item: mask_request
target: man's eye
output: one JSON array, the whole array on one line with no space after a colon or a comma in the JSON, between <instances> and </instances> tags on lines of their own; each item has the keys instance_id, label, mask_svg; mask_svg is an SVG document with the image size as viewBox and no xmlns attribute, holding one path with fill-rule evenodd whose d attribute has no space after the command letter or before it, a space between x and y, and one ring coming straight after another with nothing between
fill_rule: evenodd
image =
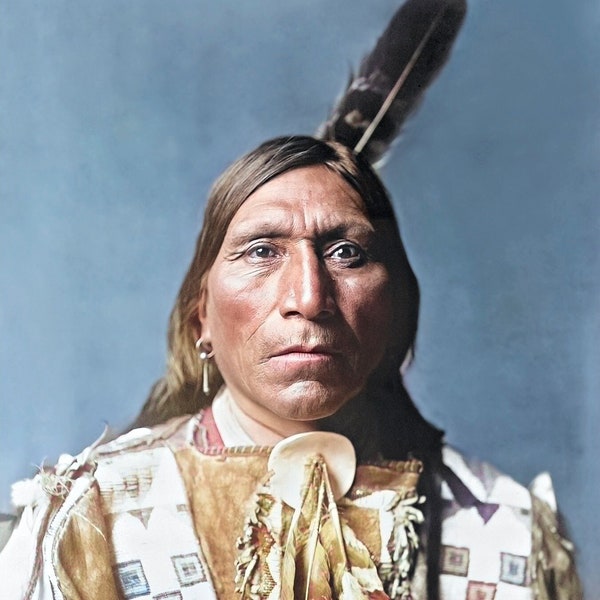
<instances>
[{"instance_id":1,"label":"man's eye","mask_svg":"<svg viewBox=\"0 0 600 600\"><path fill-rule=\"evenodd\" d=\"M366 254L360 246L352 243L345 242L333 246L326 254L326 256L338 261L347 263L353 266L360 264L365 260Z\"/></svg>"},{"instance_id":2,"label":"man's eye","mask_svg":"<svg viewBox=\"0 0 600 600\"><path fill-rule=\"evenodd\" d=\"M273 246L266 244L257 244L247 250L246 254L249 258L254 259L268 259L272 258L276 256L276 250Z\"/></svg>"}]
</instances>

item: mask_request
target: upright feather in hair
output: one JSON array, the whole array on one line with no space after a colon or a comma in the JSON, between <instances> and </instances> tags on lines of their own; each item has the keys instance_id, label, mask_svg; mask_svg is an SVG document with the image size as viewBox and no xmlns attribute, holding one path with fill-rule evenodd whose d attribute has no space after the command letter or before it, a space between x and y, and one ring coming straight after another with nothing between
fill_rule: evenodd
<instances>
[{"instance_id":1,"label":"upright feather in hair","mask_svg":"<svg viewBox=\"0 0 600 600\"><path fill-rule=\"evenodd\" d=\"M364 58L357 74L351 78L346 90L334 108L329 119L321 125L317 134L321 138L338 141L364 155L372 165L382 159L406 119L417 106L425 91L447 60L452 45L462 24L466 11L466 0L407 0L395 14L371 53Z\"/></svg>"}]
</instances>

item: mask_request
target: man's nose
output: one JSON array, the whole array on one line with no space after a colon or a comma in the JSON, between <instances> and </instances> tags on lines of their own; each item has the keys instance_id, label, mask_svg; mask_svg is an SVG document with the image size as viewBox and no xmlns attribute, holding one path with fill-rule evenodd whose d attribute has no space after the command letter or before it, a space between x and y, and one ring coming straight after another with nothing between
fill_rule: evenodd
<instances>
[{"instance_id":1,"label":"man's nose","mask_svg":"<svg viewBox=\"0 0 600 600\"><path fill-rule=\"evenodd\" d=\"M293 252L284 266L280 282L280 311L283 317L301 316L308 320L315 321L326 319L334 315L337 309L334 294L334 283L325 265L314 249L306 247Z\"/></svg>"}]
</instances>

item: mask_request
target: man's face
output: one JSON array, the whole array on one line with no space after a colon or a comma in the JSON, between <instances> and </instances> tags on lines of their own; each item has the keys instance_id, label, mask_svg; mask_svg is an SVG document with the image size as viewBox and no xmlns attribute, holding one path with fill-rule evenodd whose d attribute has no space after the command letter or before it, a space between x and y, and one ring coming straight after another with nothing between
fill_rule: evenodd
<instances>
[{"instance_id":1,"label":"man's face","mask_svg":"<svg viewBox=\"0 0 600 600\"><path fill-rule=\"evenodd\" d=\"M213 347L217 365L237 405L249 415L276 429L282 421L314 421L333 414L363 388L369 375L382 359L388 342L392 319L392 302L388 270L381 258L384 241L367 216L362 199L340 176L322 165L291 170L275 178L251 194L232 219L217 257L208 274L205 292L198 309L204 343Z\"/></svg>"}]
</instances>

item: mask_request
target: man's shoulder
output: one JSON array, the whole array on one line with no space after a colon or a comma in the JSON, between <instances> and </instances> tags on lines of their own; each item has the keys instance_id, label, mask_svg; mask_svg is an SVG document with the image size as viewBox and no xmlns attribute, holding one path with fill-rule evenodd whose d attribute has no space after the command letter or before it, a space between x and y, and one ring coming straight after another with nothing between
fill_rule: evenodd
<instances>
[{"instance_id":1,"label":"man's shoulder","mask_svg":"<svg viewBox=\"0 0 600 600\"><path fill-rule=\"evenodd\" d=\"M11 488L11 501L15 509L20 512L28 506L34 508L49 497L67 497L74 482L83 477L94 481L99 464L110 461L116 457L135 456L144 451L153 451L160 447L176 450L189 442L190 432L197 417L186 415L152 427L134 429L105 442L106 432L76 455L61 454L55 465L43 468L31 478L15 482ZM11 527L12 519L7 519L7 527ZM0 532L5 529L4 524L0 524Z\"/></svg>"},{"instance_id":2,"label":"man's shoulder","mask_svg":"<svg viewBox=\"0 0 600 600\"><path fill-rule=\"evenodd\" d=\"M94 452L94 458L99 459L127 452L141 451L163 445L167 445L173 448L189 444L198 419L198 415L182 415L153 426L136 428L126 432L111 440L97 445Z\"/></svg>"},{"instance_id":3,"label":"man's shoulder","mask_svg":"<svg viewBox=\"0 0 600 600\"><path fill-rule=\"evenodd\" d=\"M442 451L442 459L443 463L442 472L442 498L456 500L462 503L468 500L471 504L476 503L506 505L523 510L531 510L531 490L488 462L466 455L454 447L445 444ZM547 479L551 489L551 482L549 477L546 473Z\"/></svg>"},{"instance_id":4,"label":"man's shoulder","mask_svg":"<svg viewBox=\"0 0 600 600\"><path fill-rule=\"evenodd\" d=\"M532 496L545 503L552 511L557 512L557 503L551 476L548 472L541 472L526 486L488 462L472 457L449 445L444 445L442 452L442 459L446 472L451 471L468 489L478 501L483 502L510 505L525 510L530 510L532 506ZM442 490L448 494L447 487Z\"/></svg>"}]
</instances>

